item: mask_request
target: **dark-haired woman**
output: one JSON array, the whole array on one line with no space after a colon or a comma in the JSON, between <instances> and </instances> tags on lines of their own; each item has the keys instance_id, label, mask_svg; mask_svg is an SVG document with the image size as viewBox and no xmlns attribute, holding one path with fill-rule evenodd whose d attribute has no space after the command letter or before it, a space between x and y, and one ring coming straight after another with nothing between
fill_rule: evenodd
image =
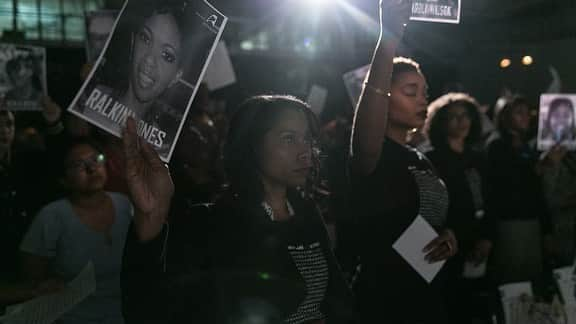
<instances>
[{"instance_id":1,"label":"dark-haired woman","mask_svg":"<svg viewBox=\"0 0 576 324\"><path fill-rule=\"evenodd\" d=\"M191 217L178 217L187 221L166 223L173 187L166 168L147 144L137 148L134 125L131 121L124 136L127 161L128 180L136 209L135 220L125 255L124 282L124 303L126 320L131 323L347 323L352 319L350 295L331 250L324 224L313 203L307 195L317 170L314 142L317 132L315 118L306 104L292 97L278 96L261 96L250 99L239 108L232 119L224 154L225 166L230 185L229 190L211 206L202 205L187 211Z\"/></svg>"},{"instance_id":2,"label":"dark-haired woman","mask_svg":"<svg viewBox=\"0 0 576 324\"><path fill-rule=\"evenodd\" d=\"M462 93L449 93L432 102L428 108L428 119L424 127L433 148L427 155L447 188L450 202L448 207L447 218L459 240L460 252L446 265L450 276L447 280L447 299L452 323L465 323L476 317L491 318L490 312L482 308L480 303L473 302L473 291L494 292L486 276L486 264L492 249L495 232L495 223L492 219L486 199L488 184L486 180L484 156L480 148L481 126L478 103L474 98Z\"/></svg>"},{"instance_id":3,"label":"dark-haired woman","mask_svg":"<svg viewBox=\"0 0 576 324\"><path fill-rule=\"evenodd\" d=\"M448 195L443 183L438 179L424 155L406 145L408 132L423 126L426 118L427 98L427 84L424 76L415 62L404 58L393 59L410 13L410 1L381 1L381 34L355 115L351 152L352 194L352 207L358 219L359 230L358 234L360 266L357 288L360 313L363 323L442 323L444 316L441 273L430 283L413 268L393 247L395 243L417 219L430 224L439 235L423 246L417 246L420 262L434 263L448 259L457 252L458 246L454 233L446 227L446 212L448 205Z\"/></svg>"},{"instance_id":4,"label":"dark-haired woman","mask_svg":"<svg viewBox=\"0 0 576 324\"><path fill-rule=\"evenodd\" d=\"M121 263L127 231L130 223L132 211L130 201L124 195L103 191L107 176L104 156L97 146L86 140L79 140L70 144L64 152L62 163L61 181L68 191L67 197L48 204L38 213L21 244L23 274L26 281L38 285L36 291L42 291L47 282L52 284L70 281L80 273L88 263L93 263L96 285L95 292L76 305L59 319L57 323L66 324L99 323L122 324L120 285Z\"/></svg>"}]
</instances>

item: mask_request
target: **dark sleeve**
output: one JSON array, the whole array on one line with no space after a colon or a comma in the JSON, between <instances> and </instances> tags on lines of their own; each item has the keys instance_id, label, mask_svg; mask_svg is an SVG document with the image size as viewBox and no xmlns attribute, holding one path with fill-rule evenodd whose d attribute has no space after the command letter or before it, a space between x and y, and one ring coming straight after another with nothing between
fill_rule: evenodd
<instances>
[{"instance_id":1,"label":"dark sleeve","mask_svg":"<svg viewBox=\"0 0 576 324\"><path fill-rule=\"evenodd\" d=\"M206 236L198 234L210 232L198 219L205 218L194 213L194 218L186 221L164 226L162 232L154 239L148 242L140 242L136 236L133 223L129 231L124 253L121 284L122 288L123 314L127 324L136 323L140 324L165 323L186 323L190 322L211 323L212 305L210 293L211 281L207 258L208 252Z\"/></svg>"},{"instance_id":2,"label":"dark sleeve","mask_svg":"<svg viewBox=\"0 0 576 324\"><path fill-rule=\"evenodd\" d=\"M478 158L481 162L479 168L481 180L481 187L484 204L484 217L481 221L480 233L478 238L493 241L496 239L497 231L497 218L494 208L493 198L490 196L494 189L488 174L486 155L479 155Z\"/></svg>"},{"instance_id":3,"label":"dark sleeve","mask_svg":"<svg viewBox=\"0 0 576 324\"><path fill-rule=\"evenodd\" d=\"M122 295L123 313L126 323L162 323L166 319L170 317L173 312L170 304L165 297L166 293L170 291L165 269L165 252L168 229L167 225L155 240L143 243L139 242L134 229L134 223L131 223L126 242L123 260L122 275Z\"/></svg>"},{"instance_id":4,"label":"dark sleeve","mask_svg":"<svg viewBox=\"0 0 576 324\"><path fill-rule=\"evenodd\" d=\"M540 222L542 229L542 233L545 235L550 235L554 233L554 228L551 217L552 217L549 205L545 198L545 194L541 185L539 183L538 190L538 206L539 210Z\"/></svg>"}]
</instances>

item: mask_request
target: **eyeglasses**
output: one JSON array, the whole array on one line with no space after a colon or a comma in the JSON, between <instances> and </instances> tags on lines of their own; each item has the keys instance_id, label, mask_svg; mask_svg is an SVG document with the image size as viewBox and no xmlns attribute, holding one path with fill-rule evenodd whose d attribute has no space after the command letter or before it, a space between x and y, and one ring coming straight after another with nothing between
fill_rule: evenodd
<instances>
[{"instance_id":1,"label":"eyeglasses","mask_svg":"<svg viewBox=\"0 0 576 324\"><path fill-rule=\"evenodd\" d=\"M104 164L106 160L104 154L99 154L87 159L79 160L72 162L66 167L70 170L79 171L91 170L97 167L104 165Z\"/></svg>"}]
</instances>

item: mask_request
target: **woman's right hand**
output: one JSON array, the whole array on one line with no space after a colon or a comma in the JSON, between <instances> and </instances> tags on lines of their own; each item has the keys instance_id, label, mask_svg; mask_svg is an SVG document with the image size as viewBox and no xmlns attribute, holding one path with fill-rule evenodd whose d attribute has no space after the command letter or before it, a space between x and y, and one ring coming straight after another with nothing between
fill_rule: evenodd
<instances>
[{"instance_id":1,"label":"woman's right hand","mask_svg":"<svg viewBox=\"0 0 576 324\"><path fill-rule=\"evenodd\" d=\"M380 23L382 35L392 35L400 39L409 20L411 12L411 5L412 1L408 0L380 0Z\"/></svg>"},{"instance_id":2,"label":"woman's right hand","mask_svg":"<svg viewBox=\"0 0 576 324\"><path fill-rule=\"evenodd\" d=\"M128 118L123 134L123 140L126 163L126 177L132 201L135 211L135 223L138 236L141 241L148 241L153 239L160 233L165 222L169 211L171 198L174 192L174 186L167 167L160 159L158 155L150 145L138 137L136 130L136 123L133 118Z\"/></svg>"}]
</instances>

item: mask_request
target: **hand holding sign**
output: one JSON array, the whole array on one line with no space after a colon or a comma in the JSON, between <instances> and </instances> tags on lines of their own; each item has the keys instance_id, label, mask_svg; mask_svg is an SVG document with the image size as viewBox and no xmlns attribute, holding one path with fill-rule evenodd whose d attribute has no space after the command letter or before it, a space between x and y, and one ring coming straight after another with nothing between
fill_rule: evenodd
<instances>
[{"instance_id":1,"label":"hand holding sign","mask_svg":"<svg viewBox=\"0 0 576 324\"><path fill-rule=\"evenodd\" d=\"M123 135L123 139L126 162L126 176L130 193L135 210L135 222L138 235L141 241L147 241L153 239L160 232L165 221L170 207L170 203L174 190L174 186L168 169L151 146L142 139L138 137L136 130L136 124L133 118L129 118Z\"/></svg>"},{"instance_id":2,"label":"hand holding sign","mask_svg":"<svg viewBox=\"0 0 576 324\"><path fill-rule=\"evenodd\" d=\"M407 0L380 0L380 19L381 31L384 35L388 34L400 38L403 34L405 28L410 16L411 1Z\"/></svg>"}]
</instances>

